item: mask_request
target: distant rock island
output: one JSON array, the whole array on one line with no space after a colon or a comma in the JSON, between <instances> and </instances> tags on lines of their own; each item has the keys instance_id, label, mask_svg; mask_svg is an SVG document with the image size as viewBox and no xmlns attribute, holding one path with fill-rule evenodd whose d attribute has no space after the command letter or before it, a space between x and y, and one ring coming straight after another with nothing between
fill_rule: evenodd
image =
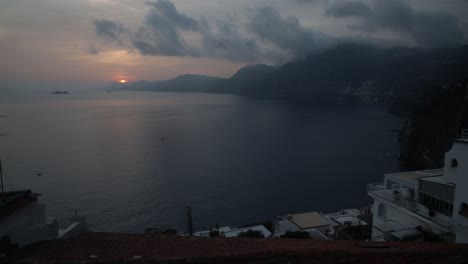
<instances>
[{"instance_id":1,"label":"distant rock island","mask_svg":"<svg viewBox=\"0 0 468 264\"><path fill-rule=\"evenodd\" d=\"M49 94L58 95L64 95L71 94L67 91L57 91L59 90L52 92Z\"/></svg>"}]
</instances>

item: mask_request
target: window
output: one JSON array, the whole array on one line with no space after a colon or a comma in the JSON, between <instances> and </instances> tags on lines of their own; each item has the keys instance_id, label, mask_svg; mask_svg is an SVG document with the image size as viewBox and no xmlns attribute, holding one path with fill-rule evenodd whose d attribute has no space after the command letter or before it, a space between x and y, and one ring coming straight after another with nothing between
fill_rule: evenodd
<instances>
[{"instance_id":1,"label":"window","mask_svg":"<svg viewBox=\"0 0 468 264\"><path fill-rule=\"evenodd\" d=\"M385 219L386 219L387 216L386 207L384 204L380 204L378 208L378 217Z\"/></svg>"},{"instance_id":2,"label":"window","mask_svg":"<svg viewBox=\"0 0 468 264\"><path fill-rule=\"evenodd\" d=\"M458 167L458 163L457 159L452 159L452 162L451 167L454 168Z\"/></svg>"},{"instance_id":3,"label":"window","mask_svg":"<svg viewBox=\"0 0 468 264\"><path fill-rule=\"evenodd\" d=\"M465 217L468 217L468 204L464 203L461 203L460 208L459 214Z\"/></svg>"},{"instance_id":4,"label":"window","mask_svg":"<svg viewBox=\"0 0 468 264\"><path fill-rule=\"evenodd\" d=\"M455 188L454 186L437 183L428 181L420 180L419 183L419 203L427 207L431 211L440 213L450 217L452 216Z\"/></svg>"}]
</instances>

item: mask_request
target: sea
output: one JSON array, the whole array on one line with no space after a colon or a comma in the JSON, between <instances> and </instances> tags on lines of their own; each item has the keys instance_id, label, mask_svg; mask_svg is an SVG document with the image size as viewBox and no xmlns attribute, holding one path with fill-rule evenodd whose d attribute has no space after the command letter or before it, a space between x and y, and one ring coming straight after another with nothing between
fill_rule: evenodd
<instances>
[{"instance_id":1,"label":"sea","mask_svg":"<svg viewBox=\"0 0 468 264\"><path fill-rule=\"evenodd\" d=\"M86 216L91 231L141 233L147 228L171 228L183 231L187 225L187 206L191 207L195 230L207 229L216 225L240 226L274 219L283 214L315 211L327 213L347 208L357 208L370 205L373 201L366 195L366 184L382 181L384 174L401 171L397 157L399 147L395 131L401 127L403 120L388 114L383 106L343 106L326 107L280 101L255 99L231 95L190 93L126 92L86 91L65 95L37 94L1 95L0 100L0 155L3 167L6 191L28 189L41 194L40 201L46 205L47 215L65 218L75 215Z\"/></svg>"}]
</instances>

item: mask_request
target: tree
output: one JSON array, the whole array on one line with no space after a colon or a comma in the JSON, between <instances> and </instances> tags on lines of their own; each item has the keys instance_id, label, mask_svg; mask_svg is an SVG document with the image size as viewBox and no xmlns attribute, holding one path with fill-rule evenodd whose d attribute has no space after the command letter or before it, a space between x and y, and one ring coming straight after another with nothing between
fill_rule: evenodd
<instances>
[{"instance_id":1,"label":"tree","mask_svg":"<svg viewBox=\"0 0 468 264\"><path fill-rule=\"evenodd\" d=\"M280 238L284 238L301 239L310 239L310 236L308 232L300 231L287 231L285 234L280 236Z\"/></svg>"},{"instance_id":2,"label":"tree","mask_svg":"<svg viewBox=\"0 0 468 264\"><path fill-rule=\"evenodd\" d=\"M261 231L257 230L250 230L243 232L239 233L237 237L242 238L265 238L264 234Z\"/></svg>"}]
</instances>

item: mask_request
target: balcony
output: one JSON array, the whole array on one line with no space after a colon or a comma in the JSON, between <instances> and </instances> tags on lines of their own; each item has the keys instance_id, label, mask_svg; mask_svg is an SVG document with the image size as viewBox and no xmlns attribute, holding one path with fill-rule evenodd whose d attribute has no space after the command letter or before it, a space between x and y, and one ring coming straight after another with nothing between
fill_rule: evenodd
<instances>
[{"instance_id":1,"label":"balcony","mask_svg":"<svg viewBox=\"0 0 468 264\"><path fill-rule=\"evenodd\" d=\"M461 133L461 139L468 140L468 129L463 129Z\"/></svg>"},{"instance_id":2,"label":"balcony","mask_svg":"<svg viewBox=\"0 0 468 264\"><path fill-rule=\"evenodd\" d=\"M403 193L397 189L386 189L383 183L376 183L372 184L367 184L367 193L371 196L377 197L407 210L433 223L435 223L447 229L452 229L452 224L442 219L429 215L428 211L421 205L415 200L415 194L408 192Z\"/></svg>"},{"instance_id":3,"label":"balcony","mask_svg":"<svg viewBox=\"0 0 468 264\"><path fill-rule=\"evenodd\" d=\"M403 195L399 190L395 189L386 189L382 183L375 183L373 184L367 184L367 192L399 206L412 211L418 211L418 205L414 198L414 194L408 193Z\"/></svg>"}]
</instances>

